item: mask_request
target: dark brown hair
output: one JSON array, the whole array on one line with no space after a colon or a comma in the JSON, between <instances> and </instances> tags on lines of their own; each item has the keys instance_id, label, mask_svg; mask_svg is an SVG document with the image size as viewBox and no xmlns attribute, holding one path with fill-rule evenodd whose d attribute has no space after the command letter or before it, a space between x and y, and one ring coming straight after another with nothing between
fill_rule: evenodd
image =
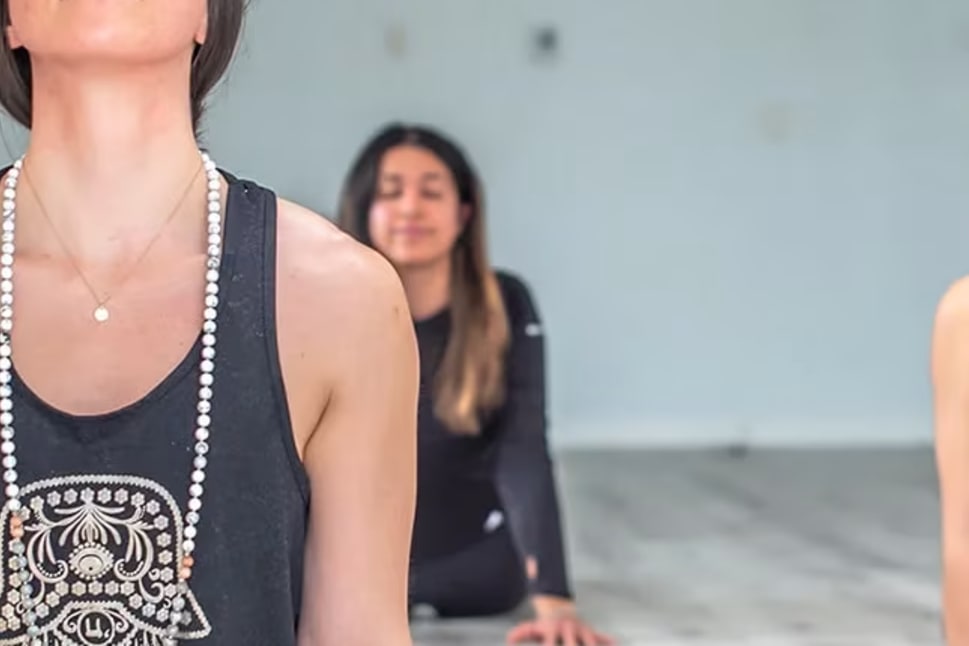
<instances>
[{"instance_id":1,"label":"dark brown hair","mask_svg":"<svg viewBox=\"0 0 969 646\"><path fill-rule=\"evenodd\" d=\"M480 415L502 404L505 396L505 354L509 341L509 325L498 281L490 266L487 254L482 188L477 175L466 156L456 143L428 127L391 124L380 131L367 143L351 167L343 187L339 209L339 221L342 228L361 242L373 247L368 226L383 157L388 150L401 145L418 146L434 154L450 170L462 207L467 210L468 219L452 250L452 268L450 301L451 333L438 373L434 377L434 413L453 433L474 434L480 432Z\"/></svg>"},{"instance_id":2,"label":"dark brown hair","mask_svg":"<svg viewBox=\"0 0 969 646\"><path fill-rule=\"evenodd\" d=\"M196 47L193 56L191 75L191 100L193 124L197 131L205 106L205 100L224 75L234 55L238 43L247 4L247 0L208 0L208 30L205 43ZM3 30L0 39L0 105L19 123L29 129L31 125L32 109L32 81L29 54L23 49L11 50L5 32L10 23L8 0L0 0L0 26Z\"/></svg>"}]
</instances>

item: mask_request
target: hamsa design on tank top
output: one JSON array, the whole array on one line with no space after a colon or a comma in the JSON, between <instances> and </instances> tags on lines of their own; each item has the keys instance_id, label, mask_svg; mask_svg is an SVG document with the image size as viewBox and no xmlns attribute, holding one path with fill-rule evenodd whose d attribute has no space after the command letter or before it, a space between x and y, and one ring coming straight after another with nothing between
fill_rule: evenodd
<instances>
[{"instance_id":1,"label":"hamsa design on tank top","mask_svg":"<svg viewBox=\"0 0 969 646\"><path fill-rule=\"evenodd\" d=\"M25 486L20 497L29 511L24 523L27 566L30 573L35 612L43 646L160 646L169 624L178 581L177 569L182 559L183 519L172 495L156 482L131 476L73 476L46 480ZM10 553L7 539L0 541L0 646L23 646L30 643L22 625L23 604L17 575L11 573L10 561L19 557ZM180 641L202 639L211 633L209 622L193 593L189 589L182 612L182 628L176 638ZM0 527L8 527L8 511L0 512Z\"/></svg>"}]
</instances>

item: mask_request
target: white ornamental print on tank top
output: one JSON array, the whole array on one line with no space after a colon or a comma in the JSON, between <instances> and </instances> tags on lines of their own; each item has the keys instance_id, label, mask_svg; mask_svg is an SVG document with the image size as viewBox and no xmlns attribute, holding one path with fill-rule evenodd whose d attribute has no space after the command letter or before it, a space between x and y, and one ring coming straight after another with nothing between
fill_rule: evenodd
<instances>
[{"instance_id":1,"label":"white ornamental print on tank top","mask_svg":"<svg viewBox=\"0 0 969 646\"><path fill-rule=\"evenodd\" d=\"M173 496L155 481L129 476L73 476L49 479L25 486L20 497L28 511L24 524L24 554L10 554L7 541L0 541L0 562L5 576L0 577L0 646L23 646L30 643L20 619L23 613L19 575L10 573L13 559L26 559L42 646L161 646L174 609L182 614L179 640L198 640L211 634L210 624L190 589L184 596L184 608L171 608L178 581L178 567L182 561L183 519ZM10 524L6 508L0 515L0 528Z\"/></svg>"}]
</instances>

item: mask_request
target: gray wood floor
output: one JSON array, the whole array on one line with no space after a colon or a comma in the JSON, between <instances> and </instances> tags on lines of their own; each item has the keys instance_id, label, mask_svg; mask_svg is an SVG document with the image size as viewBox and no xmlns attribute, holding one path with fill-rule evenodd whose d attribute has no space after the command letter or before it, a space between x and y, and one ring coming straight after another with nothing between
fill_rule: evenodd
<instances>
[{"instance_id":1,"label":"gray wood floor","mask_svg":"<svg viewBox=\"0 0 969 646\"><path fill-rule=\"evenodd\" d=\"M742 457L719 452L666 452L566 453L558 459L575 584L582 610L596 625L630 646L932 646L941 645L939 609L938 505L934 470L930 451L756 452ZM414 622L413 632L417 646L499 646L512 618L483 621Z\"/></svg>"}]
</instances>

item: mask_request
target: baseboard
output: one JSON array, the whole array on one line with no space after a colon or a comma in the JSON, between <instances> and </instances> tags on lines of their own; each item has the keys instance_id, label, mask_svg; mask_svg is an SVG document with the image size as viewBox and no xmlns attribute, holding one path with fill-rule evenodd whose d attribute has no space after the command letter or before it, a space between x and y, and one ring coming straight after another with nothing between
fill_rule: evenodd
<instances>
[{"instance_id":1,"label":"baseboard","mask_svg":"<svg viewBox=\"0 0 969 646\"><path fill-rule=\"evenodd\" d=\"M552 426L549 442L556 448L673 448L709 448L729 446L743 446L753 448L786 448L919 447L932 444L931 422L922 418L896 418L883 419L867 418L771 419L750 423L729 419L715 420L655 419L624 421L565 420Z\"/></svg>"}]
</instances>

